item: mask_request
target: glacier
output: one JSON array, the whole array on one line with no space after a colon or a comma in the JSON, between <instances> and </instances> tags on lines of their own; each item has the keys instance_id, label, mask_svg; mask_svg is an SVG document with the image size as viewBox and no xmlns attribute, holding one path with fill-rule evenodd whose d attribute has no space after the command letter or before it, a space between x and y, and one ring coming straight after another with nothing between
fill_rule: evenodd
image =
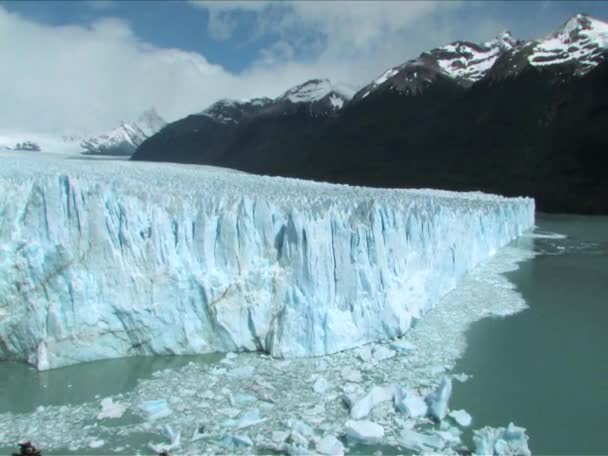
<instances>
[{"instance_id":1,"label":"glacier","mask_svg":"<svg viewBox=\"0 0 608 456\"><path fill-rule=\"evenodd\" d=\"M136 355L186 354L233 351L264 351L276 357L298 357L328 354L402 335L462 279L465 274L534 225L533 199L431 190L375 189L245 174L224 169L186 165L87 160L41 154L30 156L4 152L0 157L0 359L22 360L42 370L93 360Z\"/></svg>"}]
</instances>

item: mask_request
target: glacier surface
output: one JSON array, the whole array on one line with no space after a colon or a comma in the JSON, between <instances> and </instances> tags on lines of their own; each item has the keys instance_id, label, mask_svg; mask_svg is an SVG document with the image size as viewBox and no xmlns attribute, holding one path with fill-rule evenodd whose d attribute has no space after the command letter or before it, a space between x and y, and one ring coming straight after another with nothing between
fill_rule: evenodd
<instances>
[{"instance_id":1,"label":"glacier surface","mask_svg":"<svg viewBox=\"0 0 608 456\"><path fill-rule=\"evenodd\" d=\"M80 160L38 154L34 157L8 153L0 155L0 359L24 360L42 370L92 360L133 355L205 353L219 351L263 351L279 357L324 355L403 334L468 272L534 224L534 201L527 198L505 198L491 195L425 190L392 190L363 188L243 174L222 169L182 165Z\"/></svg>"}]
</instances>

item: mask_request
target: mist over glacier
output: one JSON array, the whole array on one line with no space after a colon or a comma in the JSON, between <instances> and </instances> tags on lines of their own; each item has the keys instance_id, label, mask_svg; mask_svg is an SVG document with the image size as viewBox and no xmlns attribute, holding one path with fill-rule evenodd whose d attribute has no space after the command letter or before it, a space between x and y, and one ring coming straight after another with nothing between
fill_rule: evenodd
<instances>
[{"instance_id":1,"label":"mist over glacier","mask_svg":"<svg viewBox=\"0 0 608 456\"><path fill-rule=\"evenodd\" d=\"M505 198L491 195L425 190L382 190L249 175L216 168L179 165L82 160L36 155L4 154L0 172L0 358L26 361L42 370L91 360L143 354L186 354L225 351L263 351L279 357L324 355L403 334L471 269L534 225L534 201L526 198Z\"/></svg>"}]
</instances>

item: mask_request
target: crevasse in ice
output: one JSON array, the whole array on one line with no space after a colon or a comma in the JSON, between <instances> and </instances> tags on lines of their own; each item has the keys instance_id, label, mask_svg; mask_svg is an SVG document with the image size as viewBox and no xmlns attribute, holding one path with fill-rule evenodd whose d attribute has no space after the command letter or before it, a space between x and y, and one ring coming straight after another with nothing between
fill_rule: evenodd
<instances>
[{"instance_id":1,"label":"crevasse in ice","mask_svg":"<svg viewBox=\"0 0 608 456\"><path fill-rule=\"evenodd\" d=\"M144 354L180 354L257 349L281 357L321 355L401 335L455 285L464 274L534 224L534 201L526 198L504 198L492 195L425 190L395 190L373 189L250 175L220 169L181 165L80 160L40 155L21 156L6 154L0 157L0 358L25 360L40 370L104 358Z\"/></svg>"}]
</instances>

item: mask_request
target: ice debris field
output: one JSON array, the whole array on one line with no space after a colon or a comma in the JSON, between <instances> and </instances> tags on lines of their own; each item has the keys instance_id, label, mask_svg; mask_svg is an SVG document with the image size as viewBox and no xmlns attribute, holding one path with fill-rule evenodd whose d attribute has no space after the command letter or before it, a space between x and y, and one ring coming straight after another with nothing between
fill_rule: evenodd
<instances>
[{"instance_id":1,"label":"ice debris field","mask_svg":"<svg viewBox=\"0 0 608 456\"><path fill-rule=\"evenodd\" d=\"M470 324L484 317L509 315L527 308L525 301L503 274L517 268L517 263L532 258L532 251L508 245L480 268L476 268L411 330L403 337L321 357L281 359L258 353L228 353L221 360L212 362L192 362L183 367L157 371L149 378L140 380L133 390L79 404L41 406L28 413L0 412L0 449L10 450L19 439L32 439L40 448L71 454L156 454L166 449L173 454L320 454L324 455L371 454L381 448L385 454L465 454L470 450L479 455L529 455L528 438L523 428L505 422L505 427L491 428L479 423L464 410L450 408L451 391L461 382L472 381L466 372L453 372L454 365L466 348L465 331Z\"/></svg>"},{"instance_id":2,"label":"ice debris field","mask_svg":"<svg viewBox=\"0 0 608 456\"><path fill-rule=\"evenodd\" d=\"M402 335L462 279L463 275L534 225L534 203L532 199L446 191L374 189L259 176L197 166L88 160L40 154L3 153L0 159L0 358L24 361L43 370L87 361L135 355L160 355L239 351L258 351L285 358L329 354Z\"/></svg>"}]
</instances>

